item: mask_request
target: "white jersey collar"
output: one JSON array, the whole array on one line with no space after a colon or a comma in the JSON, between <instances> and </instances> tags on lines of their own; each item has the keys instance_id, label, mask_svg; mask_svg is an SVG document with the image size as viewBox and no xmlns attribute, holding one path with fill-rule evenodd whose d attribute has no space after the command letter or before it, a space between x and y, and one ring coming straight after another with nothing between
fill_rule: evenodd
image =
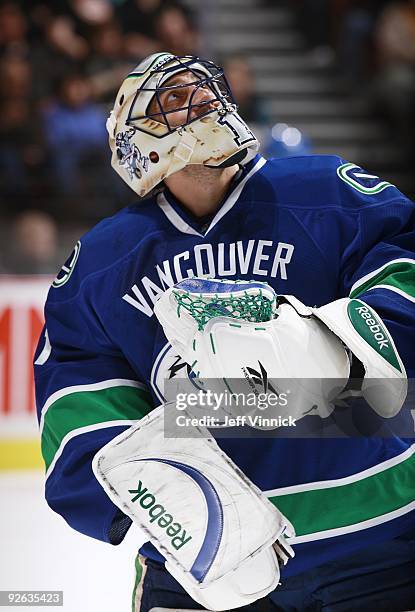
<instances>
[{"instance_id":1,"label":"white jersey collar","mask_svg":"<svg viewBox=\"0 0 415 612\"><path fill-rule=\"evenodd\" d=\"M240 180L226 198L209 225L207 231L203 234L192 227L180 215L167 200L166 196L163 191L157 195L157 204L172 224L177 229L181 232L187 234L205 237L220 220L231 210L238 200L244 187L250 178L263 167L267 160L259 155L255 164L242 180Z\"/></svg>"}]
</instances>

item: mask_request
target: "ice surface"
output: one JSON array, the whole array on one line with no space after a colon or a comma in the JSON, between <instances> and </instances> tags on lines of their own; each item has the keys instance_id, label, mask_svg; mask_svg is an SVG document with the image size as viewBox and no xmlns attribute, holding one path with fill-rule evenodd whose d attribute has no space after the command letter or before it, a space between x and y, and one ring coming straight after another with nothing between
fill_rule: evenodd
<instances>
[{"instance_id":1,"label":"ice surface","mask_svg":"<svg viewBox=\"0 0 415 612\"><path fill-rule=\"evenodd\" d=\"M66 612L129 612L131 608L131 594L134 582L134 561L137 548L142 544L142 534L133 526L120 546L113 546L94 540L76 532L68 526L62 518L50 510L45 501L43 493L44 477L39 470L24 472L0 472L0 590L64 590L64 608L31 608L35 610L62 610ZM17 609L10 607L1 607L4 611Z\"/></svg>"}]
</instances>

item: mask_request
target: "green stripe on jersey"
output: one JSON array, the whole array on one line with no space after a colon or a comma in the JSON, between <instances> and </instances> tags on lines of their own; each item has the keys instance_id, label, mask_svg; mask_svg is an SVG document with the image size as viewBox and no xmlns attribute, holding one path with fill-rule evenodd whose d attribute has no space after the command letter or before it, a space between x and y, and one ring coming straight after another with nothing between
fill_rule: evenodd
<instances>
[{"instance_id":1,"label":"green stripe on jersey","mask_svg":"<svg viewBox=\"0 0 415 612\"><path fill-rule=\"evenodd\" d=\"M396 288L410 296L415 298L415 263L404 261L398 261L390 264L381 269L371 277L356 286L351 292L350 297L354 298L359 296L366 291L378 285L387 285Z\"/></svg>"},{"instance_id":2,"label":"green stripe on jersey","mask_svg":"<svg viewBox=\"0 0 415 612\"><path fill-rule=\"evenodd\" d=\"M55 401L46 412L41 443L42 453L46 466L47 471L65 436L75 430L96 424L124 420L128 421L140 419L152 410L151 396L149 392L137 388L124 386L117 386L99 390L80 392L69 394Z\"/></svg>"},{"instance_id":3,"label":"green stripe on jersey","mask_svg":"<svg viewBox=\"0 0 415 612\"><path fill-rule=\"evenodd\" d=\"M306 535L322 531L342 528L376 518L403 507L415 500L415 454L400 463L375 474L348 484L324 488L299 491L282 495L276 495L269 498L272 503L292 522L296 531L296 536Z\"/></svg>"}]
</instances>

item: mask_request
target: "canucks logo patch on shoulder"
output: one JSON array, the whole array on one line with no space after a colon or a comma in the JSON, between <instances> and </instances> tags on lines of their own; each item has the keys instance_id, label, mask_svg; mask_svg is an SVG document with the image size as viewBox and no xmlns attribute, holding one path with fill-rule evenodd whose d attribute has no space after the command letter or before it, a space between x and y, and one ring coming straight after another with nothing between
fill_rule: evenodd
<instances>
[{"instance_id":1,"label":"canucks logo patch on shoulder","mask_svg":"<svg viewBox=\"0 0 415 612\"><path fill-rule=\"evenodd\" d=\"M54 280L51 287L58 288L64 285L69 279L74 269L78 259L81 247L81 243L79 240L75 245L74 249L70 255Z\"/></svg>"},{"instance_id":2,"label":"canucks logo patch on shoulder","mask_svg":"<svg viewBox=\"0 0 415 612\"><path fill-rule=\"evenodd\" d=\"M389 187L394 187L391 183L381 180L378 176L370 174L365 171L360 167L350 162L343 164L337 168L337 174L340 179L361 193L368 195L374 195L379 193Z\"/></svg>"}]
</instances>

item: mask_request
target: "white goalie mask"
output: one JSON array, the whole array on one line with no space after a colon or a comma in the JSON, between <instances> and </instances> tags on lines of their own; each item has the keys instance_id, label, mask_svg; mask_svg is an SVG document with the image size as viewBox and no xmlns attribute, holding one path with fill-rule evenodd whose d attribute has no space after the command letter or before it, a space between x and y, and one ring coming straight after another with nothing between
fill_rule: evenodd
<instances>
[{"instance_id":1,"label":"white goalie mask","mask_svg":"<svg viewBox=\"0 0 415 612\"><path fill-rule=\"evenodd\" d=\"M141 62L125 79L117 95L114 107L107 122L113 167L123 179L140 197L144 196L167 177L191 164L204 165L210 167L226 167L238 163L245 164L254 157L259 147L259 142L239 115L223 70L212 62L190 56L180 57L167 53L159 53L150 56Z\"/></svg>"}]
</instances>

